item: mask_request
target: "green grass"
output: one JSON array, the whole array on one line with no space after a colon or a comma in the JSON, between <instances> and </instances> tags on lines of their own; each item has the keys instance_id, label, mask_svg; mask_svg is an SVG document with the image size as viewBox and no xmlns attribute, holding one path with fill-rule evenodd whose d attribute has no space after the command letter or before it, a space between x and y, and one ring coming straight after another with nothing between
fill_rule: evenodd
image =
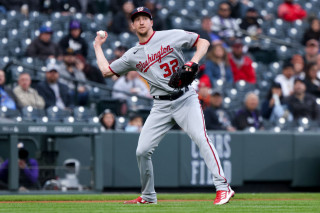
<instances>
[{"instance_id":1,"label":"green grass","mask_svg":"<svg viewBox=\"0 0 320 213\"><path fill-rule=\"evenodd\" d=\"M0 201L75 201L66 203L40 203L36 202L28 203L0 203L0 212L13 213L36 213L40 212L51 213L69 212L73 213L92 212L96 213L101 212L105 213L112 212L123 212L130 213L141 212L156 213L160 212L173 213L200 212L198 213L209 212L260 212L283 212L287 213L296 212L320 212L320 193L299 193L255 194L237 194L227 205L217 206L212 205L215 195L206 193L200 194L173 194L158 194L158 205L123 205L122 201L136 198L138 194L105 194L83 195L0 195ZM76 201L110 201L112 200L120 202L105 202L81 203ZM169 201L161 202L161 200L179 200L179 202ZM191 200L204 200L202 201L189 201Z\"/></svg>"}]
</instances>

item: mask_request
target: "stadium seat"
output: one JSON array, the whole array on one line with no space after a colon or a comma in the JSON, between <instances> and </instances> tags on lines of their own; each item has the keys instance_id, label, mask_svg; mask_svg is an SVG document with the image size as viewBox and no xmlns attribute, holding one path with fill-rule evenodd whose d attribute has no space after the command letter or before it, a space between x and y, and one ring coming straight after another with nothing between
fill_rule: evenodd
<instances>
[{"instance_id":1,"label":"stadium seat","mask_svg":"<svg viewBox=\"0 0 320 213\"><path fill-rule=\"evenodd\" d=\"M63 30L57 30L59 31L54 31L52 37L52 41L56 43L57 43L61 40L64 35L65 35Z\"/></svg>"},{"instance_id":2,"label":"stadium seat","mask_svg":"<svg viewBox=\"0 0 320 213\"><path fill-rule=\"evenodd\" d=\"M62 122L64 118L71 116L71 111L67 110L60 109L56 106L51 106L46 109L46 113L49 120L49 121L56 122Z\"/></svg>"},{"instance_id":3,"label":"stadium seat","mask_svg":"<svg viewBox=\"0 0 320 213\"><path fill-rule=\"evenodd\" d=\"M20 13L16 11L12 10L7 13L7 17L6 19L8 23L8 26L10 26L10 28L18 28L19 24L20 21L24 19L25 19L24 15L23 15Z\"/></svg>"},{"instance_id":4,"label":"stadium seat","mask_svg":"<svg viewBox=\"0 0 320 213\"><path fill-rule=\"evenodd\" d=\"M8 109L7 107L3 106L0 109L0 117L5 118L9 118L14 119L19 116L20 116L20 114L19 110L15 109L16 110L12 109Z\"/></svg>"},{"instance_id":5,"label":"stadium seat","mask_svg":"<svg viewBox=\"0 0 320 213\"><path fill-rule=\"evenodd\" d=\"M27 107L23 107L21 111L22 111L22 120L25 121L30 122L30 121L34 122L40 119L45 116L45 110L41 109L37 109L32 107L33 106L25 106Z\"/></svg>"},{"instance_id":6,"label":"stadium seat","mask_svg":"<svg viewBox=\"0 0 320 213\"><path fill-rule=\"evenodd\" d=\"M118 116L124 115L125 114L127 109L126 110L126 105L125 101L119 100L120 99L108 98L103 98L98 102L96 106L96 110L98 114L102 113L104 110L108 108L109 109L113 112Z\"/></svg>"},{"instance_id":7,"label":"stadium seat","mask_svg":"<svg viewBox=\"0 0 320 213\"><path fill-rule=\"evenodd\" d=\"M128 98L127 101L128 110L135 111L141 110L145 110L145 109L150 111L150 110L152 106L152 99L140 98L136 96L132 96Z\"/></svg>"},{"instance_id":8,"label":"stadium seat","mask_svg":"<svg viewBox=\"0 0 320 213\"><path fill-rule=\"evenodd\" d=\"M73 112L74 117L75 121L80 122L88 122L89 119L95 116L96 116L96 114L95 110L85 107L81 106L80 106L76 106L78 107L74 107Z\"/></svg>"},{"instance_id":9,"label":"stadium seat","mask_svg":"<svg viewBox=\"0 0 320 213\"><path fill-rule=\"evenodd\" d=\"M9 56L8 51L8 40L5 36L4 38L0 38L0 56Z\"/></svg>"}]
</instances>

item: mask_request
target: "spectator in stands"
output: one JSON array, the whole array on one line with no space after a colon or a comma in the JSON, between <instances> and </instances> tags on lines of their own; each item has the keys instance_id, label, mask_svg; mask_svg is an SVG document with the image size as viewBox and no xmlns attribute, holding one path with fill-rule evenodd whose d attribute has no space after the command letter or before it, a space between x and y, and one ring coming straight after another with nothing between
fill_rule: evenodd
<instances>
[{"instance_id":1,"label":"spectator in stands","mask_svg":"<svg viewBox=\"0 0 320 213\"><path fill-rule=\"evenodd\" d=\"M306 93L306 86L303 80L302 80L298 78L294 80L294 93L290 96L289 96L287 101L289 108L289 109L293 116L295 120L297 120L301 118L306 117L312 120L316 120L319 119L319 107L316 102L316 98L312 95L308 93Z\"/></svg>"},{"instance_id":2,"label":"spectator in stands","mask_svg":"<svg viewBox=\"0 0 320 213\"><path fill-rule=\"evenodd\" d=\"M80 0L62 0L64 1L58 0L59 7L59 11L64 15L68 15L73 14L77 12L81 12L81 5L79 1Z\"/></svg>"},{"instance_id":3,"label":"spectator in stands","mask_svg":"<svg viewBox=\"0 0 320 213\"><path fill-rule=\"evenodd\" d=\"M44 98L45 102L45 108L51 107L52 106L56 106L61 109L66 110L64 109L69 109L73 107L73 99L70 95L68 86L62 83L58 82L59 78L59 71L60 69L58 65L54 64L48 64L46 71L45 76L46 79L42 82L38 83L37 87L36 88L39 94Z\"/></svg>"},{"instance_id":4,"label":"spectator in stands","mask_svg":"<svg viewBox=\"0 0 320 213\"><path fill-rule=\"evenodd\" d=\"M223 97L222 92L216 89L211 90L210 101L210 107L204 110L204 116L207 130L220 130L235 131L235 129L232 125L229 117L227 112L223 109L222 105L223 101Z\"/></svg>"},{"instance_id":5,"label":"spectator in stands","mask_svg":"<svg viewBox=\"0 0 320 213\"><path fill-rule=\"evenodd\" d=\"M100 114L99 119L102 126L101 130L103 131L110 130L115 130L115 125L116 120L115 115L110 109L106 109L105 111L104 109L104 112Z\"/></svg>"},{"instance_id":6,"label":"spectator in stands","mask_svg":"<svg viewBox=\"0 0 320 213\"><path fill-rule=\"evenodd\" d=\"M16 95L19 107L20 108L26 107L27 106L31 106L34 108L39 109L43 109L45 105L44 99L38 93L36 89L31 88L31 78L29 73L24 72L20 74L18 80L18 84L13 90L14 94Z\"/></svg>"},{"instance_id":7,"label":"spectator in stands","mask_svg":"<svg viewBox=\"0 0 320 213\"><path fill-rule=\"evenodd\" d=\"M304 70L304 61L303 57L299 54L296 54L292 56L291 61L291 62L293 66L294 72L294 76L295 78L298 77L302 79L304 79L305 75Z\"/></svg>"},{"instance_id":8,"label":"spectator in stands","mask_svg":"<svg viewBox=\"0 0 320 213\"><path fill-rule=\"evenodd\" d=\"M289 121L293 119L291 114L286 103L285 104L284 98L282 94L281 84L280 83L274 82L272 86L271 87L266 99L262 104L261 113L263 117L273 123L277 122L280 118L284 118Z\"/></svg>"},{"instance_id":9,"label":"spectator in stands","mask_svg":"<svg viewBox=\"0 0 320 213\"><path fill-rule=\"evenodd\" d=\"M306 91L316 97L320 97L320 80L317 75L318 71L318 67L316 63L310 63L306 65L305 73L305 77L304 81L306 86Z\"/></svg>"},{"instance_id":10,"label":"spectator in stands","mask_svg":"<svg viewBox=\"0 0 320 213\"><path fill-rule=\"evenodd\" d=\"M26 54L27 56L40 58L40 59L44 60L48 58L56 58L60 59L62 54L62 52L58 44L54 43L51 39L53 31L50 27L44 25L40 27L40 35L32 41L30 45L27 47Z\"/></svg>"},{"instance_id":11,"label":"spectator in stands","mask_svg":"<svg viewBox=\"0 0 320 213\"><path fill-rule=\"evenodd\" d=\"M216 34L211 30L212 24L211 18L207 16L206 16L202 18L201 24L201 28L199 32L197 33L199 34L201 38L208 40L211 44L212 45L219 43L223 43L222 42L218 35Z\"/></svg>"},{"instance_id":12,"label":"spectator in stands","mask_svg":"<svg viewBox=\"0 0 320 213\"><path fill-rule=\"evenodd\" d=\"M17 109L17 99L13 92L12 91L9 87L5 85L6 81L5 71L4 73L4 71L0 69L0 107L4 106L8 108L9 109Z\"/></svg>"},{"instance_id":13,"label":"spectator in stands","mask_svg":"<svg viewBox=\"0 0 320 213\"><path fill-rule=\"evenodd\" d=\"M294 72L293 65L290 63L285 63L282 68L282 74L277 75L275 79L276 82L280 83L282 89L282 93L284 97L288 97L289 96L293 93L294 81Z\"/></svg>"},{"instance_id":14,"label":"spectator in stands","mask_svg":"<svg viewBox=\"0 0 320 213\"><path fill-rule=\"evenodd\" d=\"M46 1L40 0L42 1L38 1L40 2L39 11L39 12L43 13L50 14L57 11L60 11L60 6L58 2L58 0L44 0Z\"/></svg>"},{"instance_id":15,"label":"spectator in stands","mask_svg":"<svg viewBox=\"0 0 320 213\"><path fill-rule=\"evenodd\" d=\"M37 159L29 158L29 152L24 148L19 148L18 154L19 178L19 190L24 191L30 189L39 189L39 181L38 183L39 171ZM8 182L9 166L9 160L5 160L1 165L0 170L0 180L6 184L7 185L9 181Z\"/></svg>"},{"instance_id":16,"label":"spectator in stands","mask_svg":"<svg viewBox=\"0 0 320 213\"><path fill-rule=\"evenodd\" d=\"M158 15L158 10L156 2L153 0L146 0L144 5L151 11L153 22L153 29L156 31L164 30L166 28L164 20L161 19Z\"/></svg>"},{"instance_id":17,"label":"spectator in stands","mask_svg":"<svg viewBox=\"0 0 320 213\"><path fill-rule=\"evenodd\" d=\"M216 44L211 47L207 54L207 59L205 63L205 69L204 74L208 76L212 86L216 80L220 79L227 83L233 83L233 74L229 63L227 51L225 49L221 44Z\"/></svg>"},{"instance_id":18,"label":"spectator in stands","mask_svg":"<svg viewBox=\"0 0 320 213\"><path fill-rule=\"evenodd\" d=\"M109 0L109 5L111 12L112 10L112 12L114 16L117 12L121 11L123 4L129 0ZM134 7L138 7L144 5L145 5L145 0L132 0L132 1L134 5Z\"/></svg>"},{"instance_id":19,"label":"spectator in stands","mask_svg":"<svg viewBox=\"0 0 320 213\"><path fill-rule=\"evenodd\" d=\"M90 88L89 86L85 84L86 80L85 74L81 71L77 69L76 64L76 57L74 52L72 48L68 48L64 51L63 60L63 64L61 64L59 69L59 73L62 78L58 81L65 84L69 87L69 91L71 91L71 96L73 96L77 93L77 102L74 104L83 106L87 105L89 97L89 92L88 92ZM79 82L75 83L77 82L75 81L81 81Z\"/></svg>"},{"instance_id":20,"label":"spectator in stands","mask_svg":"<svg viewBox=\"0 0 320 213\"><path fill-rule=\"evenodd\" d=\"M261 115L259 108L258 110L259 102L259 98L255 93L251 92L250 92L246 94L244 101L245 105L243 109L239 110L236 115L233 122L234 125L237 130L244 130L250 127L253 127L258 130L259 129L263 129L263 119Z\"/></svg>"},{"instance_id":21,"label":"spectator in stands","mask_svg":"<svg viewBox=\"0 0 320 213\"><path fill-rule=\"evenodd\" d=\"M86 62L86 59L81 55L76 55L76 68L84 73L86 78L91 81L98 83L105 84L105 81L99 69L93 66Z\"/></svg>"},{"instance_id":22,"label":"spectator in stands","mask_svg":"<svg viewBox=\"0 0 320 213\"><path fill-rule=\"evenodd\" d=\"M305 31L303 36L302 43L304 45L306 45L306 42L311 39L314 39L318 41L320 40L320 20L317 18L313 18L310 22L310 27Z\"/></svg>"},{"instance_id":23,"label":"spectator in stands","mask_svg":"<svg viewBox=\"0 0 320 213\"><path fill-rule=\"evenodd\" d=\"M317 62L317 57L319 53L319 41L318 41L314 39L311 39L306 42L304 61L305 64L313 62Z\"/></svg>"},{"instance_id":24,"label":"spectator in stands","mask_svg":"<svg viewBox=\"0 0 320 213\"><path fill-rule=\"evenodd\" d=\"M197 90L199 100L203 110L210 106L210 92L211 88L210 79L208 77L204 76L203 76L199 82L198 87L198 92Z\"/></svg>"},{"instance_id":25,"label":"spectator in stands","mask_svg":"<svg viewBox=\"0 0 320 213\"><path fill-rule=\"evenodd\" d=\"M247 10L248 6L245 4L240 0L228 0L229 3L231 8L231 15L230 15L231 17L236 19L238 18L242 18L244 17Z\"/></svg>"},{"instance_id":26,"label":"spectator in stands","mask_svg":"<svg viewBox=\"0 0 320 213\"><path fill-rule=\"evenodd\" d=\"M110 31L116 34L119 34L125 32L126 32L130 33L134 31L131 28L131 22L130 15L134 8L134 5L132 1L128 1L124 3L122 7L122 10L119 10L113 17L112 23L110 27Z\"/></svg>"},{"instance_id":27,"label":"spectator in stands","mask_svg":"<svg viewBox=\"0 0 320 213\"><path fill-rule=\"evenodd\" d=\"M81 7L81 13L91 16L98 13L97 3L96 1L82 0L78 0Z\"/></svg>"},{"instance_id":28,"label":"spectator in stands","mask_svg":"<svg viewBox=\"0 0 320 213\"><path fill-rule=\"evenodd\" d=\"M255 84L256 82L256 78L255 71L252 65L252 61L250 57L244 53L242 40L238 38L233 42L232 46L232 50L230 54L228 55L229 61L233 75L234 82L236 82L240 80L244 80L248 83Z\"/></svg>"},{"instance_id":29,"label":"spectator in stands","mask_svg":"<svg viewBox=\"0 0 320 213\"><path fill-rule=\"evenodd\" d=\"M284 3L280 4L278 8L278 17L284 20L289 22L293 22L299 19L304 19L307 15L306 11L302 9L302 7L298 4L294 3L294 0L284 0Z\"/></svg>"},{"instance_id":30,"label":"spectator in stands","mask_svg":"<svg viewBox=\"0 0 320 213\"><path fill-rule=\"evenodd\" d=\"M226 42L228 44L229 44L236 38L239 33L239 26L237 22L234 18L230 17L231 11L231 10L230 6L228 2L221 2L219 5L218 13L219 14L211 18L212 22L212 28L211 28L213 32L218 34L220 38Z\"/></svg>"},{"instance_id":31,"label":"spectator in stands","mask_svg":"<svg viewBox=\"0 0 320 213\"><path fill-rule=\"evenodd\" d=\"M129 121L125 128L125 131L128 132L141 132L141 131L143 124L143 119L140 115L136 114L133 114L129 115Z\"/></svg>"},{"instance_id":32,"label":"spectator in stands","mask_svg":"<svg viewBox=\"0 0 320 213\"><path fill-rule=\"evenodd\" d=\"M130 71L125 75L120 77L115 83L113 87L114 91L112 93L112 97L117 99L126 100L129 96L129 95L125 93L130 93L133 95L138 95L143 96L150 97L150 93L149 90L145 84L140 78L138 72L134 71Z\"/></svg>"},{"instance_id":33,"label":"spectator in stands","mask_svg":"<svg viewBox=\"0 0 320 213\"><path fill-rule=\"evenodd\" d=\"M261 26L260 25L258 21L259 15L256 9L251 7L252 8L248 8L246 12L244 18L243 16L242 21L240 25L240 28L247 31L249 35L254 36L260 35L262 32Z\"/></svg>"},{"instance_id":34,"label":"spectator in stands","mask_svg":"<svg viewBox=\"0 0 320 213\"><path fill-rule=\"evenodd\" d=\"M70 48L74 50L75 54L79 54L85 57L87 57L88 51L88 47L87 43L81 36L82 31L80 21L76 20L71 20L69 24L69 34L65 36L60 40L59 44L61 48L61 49L66 50L64 49Z\"/></svg>"}]
</instances>

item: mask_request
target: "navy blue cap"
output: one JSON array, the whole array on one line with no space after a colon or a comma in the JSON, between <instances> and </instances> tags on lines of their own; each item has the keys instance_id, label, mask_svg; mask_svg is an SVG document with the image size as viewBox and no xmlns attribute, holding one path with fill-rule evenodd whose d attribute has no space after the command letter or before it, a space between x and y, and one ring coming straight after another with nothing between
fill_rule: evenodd
<instances>
[{"instance_id":1,"label":"navy blue cap","mask_svg":"<svg viewBox=\"0 0 320 213\"><path fill-rule=\"evenodd\" d=\"M152 21L152 16L151 12L148 8L144 7L139 7L135 9L131 12L131 18L132 22L133 22L136 15L143 13L146 14Z\"/></svg>"},{"instance_id":2,"label":"navy blue cap","mask_svg":"<svg viewBox=\"0 0 320 213\"><path fill-rule=\"evenodd\" d=\"M41 26L39 30L41 34L42 33L53 33L53 30L51 29L52 28L45 25L44 25L42 26Z\"/></svg>"}]
</instances>

